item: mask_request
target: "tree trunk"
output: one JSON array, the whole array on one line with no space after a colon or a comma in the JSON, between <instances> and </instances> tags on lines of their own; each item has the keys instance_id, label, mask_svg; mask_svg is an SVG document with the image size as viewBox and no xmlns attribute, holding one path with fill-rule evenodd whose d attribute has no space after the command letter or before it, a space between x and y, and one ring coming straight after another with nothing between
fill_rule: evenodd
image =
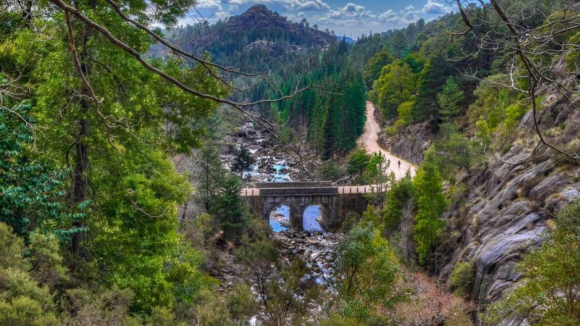
<instances>
[{"instance_id":1,"label":"tree trunk","mask_svg":"<svg viewBox=\"0 0 580 326\"><path fill-rule=\"evenodd\" d=\"M73 203L77 206L88 199L88 181L86 175L89 168L89 153L87 141L91 133L90 126L90 120L87 118L82 118L78 120L79 129L75 146L75 161L73 179ZM80 55L79 59L81 63L81 72L88 81L91 73L91 67L87 45L90 39L93 35L93 27L85 26L82 36L81 42L83 51ZM73 235L71 249L74 254L79 254L81 247L81 243L83 240L84 232L75 232ZM81 109L83 113L88 115L93 104L88 100L84 99L80 103ZM73 222L73 227L82 228L85 224L83 221L77 220ZM89 89L83 87L82 92L87 98L91 98ZM96 6L96 0L88 0L88 5L95 9Z\"/></svg>"},{"instance_id":2,"label":"tree trunk","mask_svg":"<svg viewBox=\"0 0 580 326\"><path fill-rule=\"evenodd\" d=\"M79 122L79 131L77 144L75 146L75 162L73 178L73 203L77 206L87 200L88 181L86 178L86 173L89 167L88 147L86 143L86 138L90 133L90 122L86 119L81 119ZM80 248L80 244L83 238L83 232L77 232L73 234L72 243L72 249L73 253L78 253ZM76 227L81 227L85 224L81 221L74 221L73 224ZM85 108L85 101L83 101L83 108Z\"/></svg>"}]
</instances>

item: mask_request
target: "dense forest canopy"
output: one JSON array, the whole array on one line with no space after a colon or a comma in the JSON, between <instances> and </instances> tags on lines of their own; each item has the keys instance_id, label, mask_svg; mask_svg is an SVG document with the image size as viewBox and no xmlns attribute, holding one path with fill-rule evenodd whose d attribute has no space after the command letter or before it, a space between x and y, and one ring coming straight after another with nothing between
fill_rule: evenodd
<instances>
[{"instance_id":1,"label":"dense forest canopy","mask_svg":"<svg viewBox=\"0 0 580 326\"><path fill-rule=\"evenodd\" d=\"M261 5L212 25L175 26L196 1L119 1L9 0L0 9L0 325L171 325L246 325L250 319L269 324L371 325L500 324L506 320L532 324L571 325L580 323L578 257L578 165L580 151L578 101L580 66L580 9L578 1L516 0L456 1L456 10L429 22L420 19L404 28L360 37L353 43L304 20L296 24ZM374 194L362 196L366 208L345 212L344 224L336 234L319 235L324 243L336 242L332 253L322 255L330 265L306 263L301 257L312 248L303 248L315 235L290 231L294 237L285 244L240 196L243 174L256 162L240 138L231 149L225 143L246 115L279 143L270 146L305 148L324 162L311 174L349 184L381 185ZM397 180L385 173L386 157L357 147L356 140L363 133L367 99L373 103L384 130L380 135L396 154L419 157L417 171ZM305 276L324 271L332 278L326 285ZM236 155L231 173L223 164L224 152ZM426 274L439 277L438 286Z\"/></svg>"}]
</instances>

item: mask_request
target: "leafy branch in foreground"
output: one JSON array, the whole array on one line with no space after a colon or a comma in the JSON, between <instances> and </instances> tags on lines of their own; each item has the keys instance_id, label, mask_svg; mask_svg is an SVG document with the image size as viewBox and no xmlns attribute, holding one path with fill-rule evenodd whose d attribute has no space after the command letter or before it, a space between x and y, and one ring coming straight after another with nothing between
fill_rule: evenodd
<instances>
[{"instance_id":1,"label":"leafy branch in foreground","mask_svg":"<svg viewBox=\"0 0 580 326\"><path fill-rule=\"evenodd\" d=\"M520 2L511 6L502 1L492 0L487 3L482 0L475 1L467 0L455 0L464 25L463 31L451 32L451 36L472 37L477 47L477 51L505 51L507 60L506 64L510 77L505 86L529 96L532 109L532 116L535 132L539 138L539 143L574 160L580 159L579 153L571 153L553 144L544 136L540 127L540 116L537 100L540 87L550 85L577 110L579 110L572 95L577 87L577 77L580 73L580 65L568 65L568 69L561 69L553 58L564 58L578 52L578 44L572 40L580 31L580 17L578 13L577 1L567 0L549 2L538 0L527 2ZM467 57L476 53L465 53ZM535 156L535 149L529 157Z\"/></svg>"}]
</instances>

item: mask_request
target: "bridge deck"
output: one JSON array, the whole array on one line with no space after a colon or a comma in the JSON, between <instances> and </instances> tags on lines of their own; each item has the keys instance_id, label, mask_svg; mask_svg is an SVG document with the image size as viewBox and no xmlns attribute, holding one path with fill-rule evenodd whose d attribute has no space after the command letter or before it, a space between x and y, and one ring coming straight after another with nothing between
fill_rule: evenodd
<instances>
[{"instance_id":1,"label":"bridge deck","mask_svg":"<svg viewBox=\"0 0 580 326\"><path fill-rule=\"evenodd\" d=\"M338 195L361 194L367 194L376 193L378 190L378 186L366 185L364 186L355 186L333 187L321 187L299 188L286 187L262 189L258 188L243 188L241 192L241 197L275 196L280 196L297 195L301 196L318 195L338 194Z\"/></svg>"}]
</instances>

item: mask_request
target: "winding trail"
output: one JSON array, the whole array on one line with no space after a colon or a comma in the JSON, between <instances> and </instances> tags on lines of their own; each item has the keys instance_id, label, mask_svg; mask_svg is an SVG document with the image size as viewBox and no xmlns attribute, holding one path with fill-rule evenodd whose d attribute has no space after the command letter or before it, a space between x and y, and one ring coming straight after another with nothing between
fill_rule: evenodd
<instances>
[{"instance_id":1,"label":"winding trail","mask_svg":"<svg viewBox=\"0 0 580 326\"><path fill-rule=\"evenodd\" d=\"M378 135L381 130L380 126L376 120L374 114L375 109L372 103L367 100L366 107L366 119L364 132L357 141L357 146L365 148L367 152L371 153L380 152L390 161L390 165L385 171L390 174L392 171L395 175L395 178L398 180L404 177L409 169L413 177L416 173L416 166L409 162L403 159L393 155L389 152L381 148L378 143ZM377 190L371 185L363 185L359 186L344 186L338 187L339 194L358 194L371 193ZM257 188L243 188L241 192L241 196L244 197L259 196L261 191ZM398 162L400 162L400 168L398 163Z\"/></svg>"},{"instance_id":2,"label":"winding trail","mask_svg":"<svg viewBox=\"0 0 580 326\"><path fill-rule=\"evenodd\" d=\"M378 133L382 130L375 118L374 112L375 108L371 102L367 100L366 107L366 119L364 132L357 141L358 147L363 147L370 153L380 152L385 156L387 160L390 160L390 166L387 170L387 174L393 172L397 180L403 178L408 170L410 170L413 177L416 173L416 166L409 162L403 159L393 155L389 152L381 148L378 143ZM400 168L398 163L400 160Z\"/></svg>"}]
</instances>

